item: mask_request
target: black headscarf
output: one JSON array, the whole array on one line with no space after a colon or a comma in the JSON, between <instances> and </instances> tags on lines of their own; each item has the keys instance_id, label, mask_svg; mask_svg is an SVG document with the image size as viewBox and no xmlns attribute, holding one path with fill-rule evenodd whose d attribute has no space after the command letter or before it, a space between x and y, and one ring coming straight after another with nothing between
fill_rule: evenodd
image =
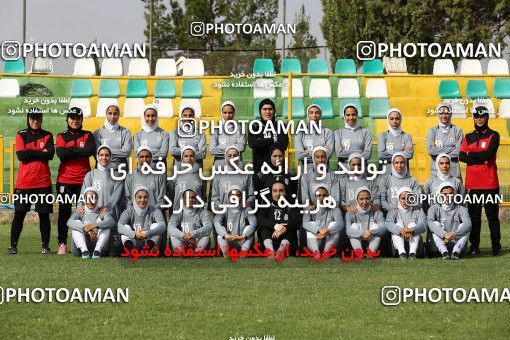
<instances>
[{"instance_id":1,"label":"black headscarf","mask_svg":"<svg viewBox=\"0 0 510 340\"><path fill-rule=\"evenodd\" d=\"M38 107L34 107L27 110L27 124L28 130L29 130L34 133L37 133L41 131L42 123L42 118L43 114L41 110L42 109L36 108ZM32 129L30 126L29 121L29 117L35 116L37 115L41 116L41 127L38 129Z\"/></svg>"},{"instance_id":2,"label":"black headscarf","mask_svg":"<svg viewBox=\"0 0 510 340\"><path fill-rule=\"evenodd\" d=\"M482 116L486 115L487 116L489 115L488 110L485 106L477 106L475 109L475 113L474 111L473 116L477 115L478 116ZM475 122L474 124L475 130L480 133L484 131L488 128L488 118L484 125L480 126L478 126Z\"/></svg>"},{"instance_id":3,"label":"black headscarf","mask_svg":"<svg viewBox=\"0 0 510 340\"><path fill-rule=\"evenodd\" d=\"M264 98L259 104L259 114L260 114L263 107L263 106L268 104L272 106L274 112L272 120L274 121L276 116L276 110L274 102L270 99L268 98ZM261 115L260 119L261 119L262 122L264 122L264 120Z\"/></svg>"}]
</instances>

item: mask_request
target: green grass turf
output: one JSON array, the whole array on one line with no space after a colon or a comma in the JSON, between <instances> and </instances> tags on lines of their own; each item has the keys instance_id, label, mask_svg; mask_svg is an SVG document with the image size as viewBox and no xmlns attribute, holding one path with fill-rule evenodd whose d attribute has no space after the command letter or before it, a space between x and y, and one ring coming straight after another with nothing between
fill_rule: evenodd
<instances>
[{"instance_id":1,"label":"green grass turf","mask_svg":"<svg viewBox=\"0 0 510 340\"><path fill-rule=\"evenodd\" d=\"M382 338L508 338L510 310L508 304L444 303L409 303L396 307L384 307L380 301L381 287L388 285L407 287L455 287L474 288L510 287L510 253L506 252L498 258L487 256L445 262L438 258L404 262L398 259L363 260L357 263L343 263L339 257L322 262L291 258L278 262L260 258L231 262L222 258L204 259L146 259L131 263L126 259L106 258L97 261L58 255L43 256L39 254L39 233L36 224L27 225L22 235L17 256L6 256L10 226L4 223L0 230L1 287L47 287L64 288L129 287L129 304L111 304L9 303L0 306L0 333L3 337L36 338L98 338L137 337L183 339L226 339L230 337L274 335L278 339L312 339L377 337ZM482 236L484 254L490 253L487 228L484 224ZM510 243L509 223L502 226L503 246ZM55 225L51 244L55 245Z\"/></svg>"}]
</instances>

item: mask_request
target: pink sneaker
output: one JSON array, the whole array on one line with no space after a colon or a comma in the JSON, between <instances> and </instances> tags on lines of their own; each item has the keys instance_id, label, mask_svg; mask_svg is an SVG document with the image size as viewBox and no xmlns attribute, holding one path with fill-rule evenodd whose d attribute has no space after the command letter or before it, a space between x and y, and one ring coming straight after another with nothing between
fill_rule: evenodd
<instances>
[{"instance_id":1,"label":"pink sneaker","mask_svg":"<svg viewBox=\"0 0 510 340\"><path fill-rule=\"evenodd\" d=\"M66 254L68 253L68 249L66 245L67 244L61 243L60 243L58 252L57 253L57 254L62 255Z\"/></svg>"}]
</instances>

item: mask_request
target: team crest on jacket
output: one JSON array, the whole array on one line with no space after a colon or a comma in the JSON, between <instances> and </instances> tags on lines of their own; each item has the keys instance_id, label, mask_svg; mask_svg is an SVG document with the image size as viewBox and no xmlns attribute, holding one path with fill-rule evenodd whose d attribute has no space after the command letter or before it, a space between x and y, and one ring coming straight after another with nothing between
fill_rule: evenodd
<instances>
[{"instance_id":1,"label":"team crest on jacket","mask_svg":"<svg viewBox=\"0 0 510 340\"><path fill-rule=\"evenodd\" d=\"M288 219L288 214L284 214L284 221L288 221L289 217Z\"/></svg>"},{"instance_id":2,"label":"team crest on jacket","mask_svg":"<svg viewBox=\"0 0 510 340\"><path fill-rule=\"evenodd\" d=\"M41 141L39 144L40 148L43 149L44 147L44 142Z\"/></svg>"},{"instance_id":3,"label":"team crest on jacket","mask_svg":"<svg viewBox=\"0 0 510 340\"><path fill-rule=\"evenodd\" d=\"M84 143L82 140L80 143L80 148L83 148L84 147Z\"/></svg>"},{"instance_id":4,"label":"team crest on jacket","mask_svg":"<svg viewBox=\"0 0 510 340\"><path fill-rule=\"evenodd\" d=\"M485 148L486 144L486 142L484 141L482 141L481 146L481 148Z\"/></svg>"}]
</instances>

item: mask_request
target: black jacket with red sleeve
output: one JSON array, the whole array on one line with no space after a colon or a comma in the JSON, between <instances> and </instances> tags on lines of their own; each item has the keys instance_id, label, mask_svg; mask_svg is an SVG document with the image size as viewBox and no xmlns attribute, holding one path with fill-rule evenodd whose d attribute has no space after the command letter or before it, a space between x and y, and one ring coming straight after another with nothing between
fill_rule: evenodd
<instances>
[{"instance_id":1,"label":"black jacket with red sleeve","mask_svg":"<svg viewBox=\"0 0 510 340\"><path fill-rule=\"evenodd\" d=\"M61 161L58 173L57 182L61 184L83 184L85 175L91 170L89 159L89 157L95 155L95 143L93 134L89 131L83 130L75 131L68 130L58 134L56 141L56 152Z\"/></svg>"},{"instance_id":2,"label":"black jacket with red sleeve","mask_svg":"<svg viewBox=\"0 0 510 340\"><path fill-rule=\"evenodd\" d=\"M16 184L16 189L23 189L44 188L52 185L51 180L51 174L48 162L54 157L55 151L52 133L41 129L36 131L29 129L25 129L20 131L16 134L15 147L17 157L20 162L17 175Z\"/></svg>"},{"instance_id":3,"label":"black jacket with red sleeve","mask_svg":"<svg viewBox=\"0 0 510 340\"><path fill-rule=\"evenodd\" d=\"M483 131L474 131L465 135L460 146L459 158L461 162L467 163L465 185L466 189L499 189L499 183L497 171L496 158L497 151L500 143L500 137L499 133L486 127Z\"/></svg>"}]
</instances>

